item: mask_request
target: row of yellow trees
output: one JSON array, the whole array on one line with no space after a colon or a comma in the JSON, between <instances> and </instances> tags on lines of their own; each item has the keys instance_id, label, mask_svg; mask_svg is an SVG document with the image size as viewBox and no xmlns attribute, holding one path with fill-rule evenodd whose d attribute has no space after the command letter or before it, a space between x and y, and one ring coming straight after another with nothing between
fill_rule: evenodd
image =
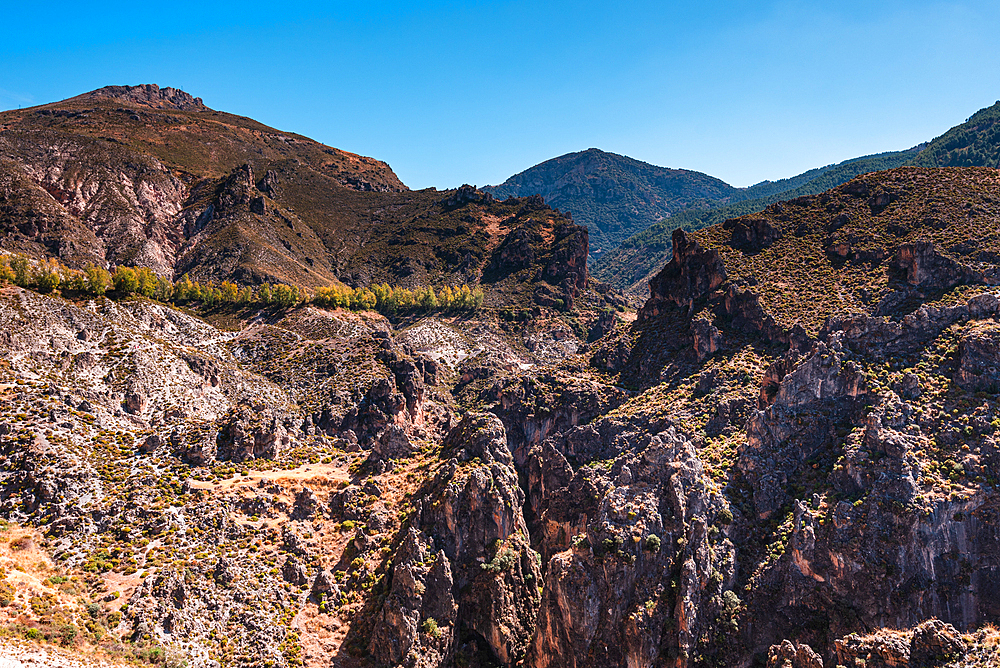
<instances>
[{"instance_id":1,"label":"row of yellow trees","mask_svg":"<svg viewBox=\"0 0 1000 668\"><path fill-rule=\"evenodd\" d=\"M414 311L455 310L470 311L478 309L482 304L484 295L480 287L471 288L467 285L453 287L445 286L436 291L429 286L412 289L391 286L385 283L363 288L353 288L343 285L317 288L311 302L319 305L349 308L353 310L374 310L389 314L404 311Z\"/></svg>"},{"instance_id":2,"label":"row of yellow trees","mask_svg":"<svg viewBox=\"0 0 1000 668\"><path fill-rule=\"evenodd\" d=\"M44 293L65 289L95 296L103 296L110 292L120 297L137 294L166 303L200 303L207 306L223 303L263 304L287 307L302 303L359 310L376 310L386 314L447 310L470 311L478 309L483 301L483 293L480 287L471 288L467 285L453 287L445 286L436 291L430 286L411 289L391 286L385 283L363 288L353 288L341 284L317 288L311 295L303 287L283 284L264 284L253 288L226 281L218 284L193 282L186 274L175 283L155 274L150 268L117 267L113 273L91 264L82 271L70 269L53 259L34 262L21 255L10 256L0 256L0 283L10 283Z\"/></svg>"}]
</instances>

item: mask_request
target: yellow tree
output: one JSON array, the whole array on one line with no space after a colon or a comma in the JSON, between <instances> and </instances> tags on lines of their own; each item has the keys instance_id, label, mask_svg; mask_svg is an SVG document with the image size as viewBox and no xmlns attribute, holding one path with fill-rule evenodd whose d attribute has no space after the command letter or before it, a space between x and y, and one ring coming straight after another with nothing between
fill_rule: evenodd
<instances>
[{"instance_id":1,"label":"yellow tree","mask_svg":"<svg viewBox=\"0 0 1000 668\"><path fill-rule=\"evenodd\" d=\"M233 303L237 301L239 294L239 289L235 284L229 281L223 281L220 286L221 301L228 303Z\"/></svg>"},{"instance_id":2,"label":"yellow tree","mask_svg":"<svg viewBox=\"0 0 1000 668\"><path fill-rule=\"evenodd\" d=\"M139 284L135 270L129 267L119 266L116 269L112 277L112 281L115 289L121 295L129 295L136 292Z\"/></svg>"},{"instance_id":3,"label":"yellow tree","mask_svg":"<svg viewBox=\"0 0 1000 668\"><path fill-rule=\"evenodd\" d=\"M85 268L84 272L86 276L86 286L88 291L98 297L104 295L111 285L111 276L109 272L102 267L98 267L92 264L88 264Z\"/></svg>"}]
</instances>

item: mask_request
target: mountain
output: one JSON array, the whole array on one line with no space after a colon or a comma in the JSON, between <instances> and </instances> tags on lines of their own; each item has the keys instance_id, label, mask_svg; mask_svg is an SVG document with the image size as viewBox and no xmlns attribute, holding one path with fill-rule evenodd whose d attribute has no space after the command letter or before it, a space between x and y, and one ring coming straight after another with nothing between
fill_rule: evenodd
<instances>
[{"instance_id":1,"label":"mountain","mask_svg":"<svg viewBox=\"0 0 1000 668\"><path fill-rule=\"evenodd\" d=\"M670 261L652 277L644 306L636 314L610 287L588 276L588 231L534 197L501 200L468 186L449 192L393 190L376 160L364 165L367 186L291 161L284 173L250 155L216 171L190 171L99 136L91 143L60 121L46 131L4 130L7 206L19 193L51 208L0 208L4 245L31 255L0 254L0 662L81 665L344 667L707 668L711 666L993 668L1000 653L1000 519L1000 179L988 167L894 167L692 232L673 230ZM134 254L130 261L206 277L314 277L288 300L221 299L188 296L164 303L120 286L98 291L62 263L126 258L121 248L170 248L175 255ZM319 275L288 268L315 229L317 256L331 238L344 241L343 265L322 270L375 299L373 280L405 281L422 291L468 281L485 294L477 308L426 307L378 311L367 298L331 305ZM217 146L198 101L170 89L131 87L88 96L84 109L148 110L151 127L120 130L114 115L89 111L104 137L152 136L162 113L199 131L182 154ZM177 213L133 221L172 175L190 194ZM275 211L299 224L283 253L224 261L229 248L258 248L286 223ZM174 238L157 235L192 208L206 223ZM70 225L89 222L94 238L63 255ZM346 225L364 241L347 245Z\"/></svg>"},{"instance_id":2,"label":"mountain","mask_svg":"<svg viewBox=\"0 0 1000 668\"><path fill-rule=\"evenodd\" d=\"M676 560L677 585L665 608L702 614L677 636L676 655L699 657L694 664L747 665L753 652L770 666L869 665L878 651L900 665L987 665L986 655L954 645L931 661L922 642L931 628L946 629L943 621L917 626L928 616L971 629L998 618L994 511L1000 470L996 452L997 381L995 377L1000 235L996 170L983 168L903 168L867 174L821 194L774 204L763 211L689 233L674 231L672 258L650 283L651 295L634 326L600 342L591 362L625 386L648 389L584 431L559 436L539 451L532 471L558 470L556 450L575 468L569 491L582 484L584 457L614 457L606 499L635 499L618 507L635 512L586 537L595 550L607 539L645 533L664 499L647 490L657 461L677 461L685 432L705 468L678 466L676 475L705 475L700 494L672 507L672 518L689 517L693 505L705 510L705 525L686 536ZM653 570L643 554L632 568L589 570L585 550L559 557L562 582L543 603L542 624L550 625L551 648L571 652L582 625L574 622L596 590L603 608L620 598L625 576L638 583ZM626 447L617 456L609 446L619 431L637 423L657 426L662 444ZM558 491L532 509L556 526L574 515ZM602 647L642 647L627 630L600 632ZM948 570L936 567L946 562L956 530L968 540ZM654 597L640 628L657 629L662 598ZM895 650L877 618L901 629ZM712 629L712 617L735 621L725 636ZM717 507L713 492L727 498L734 519ZM719 649L748 641L746 655Z\"/></svg>"},{"instance_id":3,"label":"mountain","mask_svg":"<svg viewBox=\"0 0 1000 668\"><path fill-rule=\"evenodd\" d=\"M861 174L902 166L919 153L922 147L918 147L906 151L890 152L848 160L838 164L808 171L798 176L774 182L767 181L744 190L734 203L707 209L684 211L656 223L626 239L616 248L598 258L593 269L595 276L619 288L645 295L647 281L669 258L671 247L670 237L674 229L695 230L733 218L760 211L772 203L819 193L848 181Z\"/></svg>"},{"instance_id":4,"label":"mountain","mask_svg":"<svg viewBox=\"0 0 1000 668\"><path fill-rule=\"evenodd\" d=\"M926 167L973 166L1000 167L1000 100L993 106L980 110L964 123L953 128L934 140L917 156L912 160L912 164Z\"/></svg>"},{"instance_id":5,"label":"mountain","mask_svg":"<svg viewBox=\"0 0 1000 668\"><path fill-rule=\"evenodd\" d=\"M739 192L720 180L698 172L659 167L627 157L592 148L585 151L563 155L541 163L509 178L503 184L482 188L499 198L541 195L548 204L572 215L575 221L587 227L590 233L592 257L598 257L614 248L624 239L658 221L680 211L728 202Z\"/></svg>"},{"instance_id":6,"label":"mountain","mask_svg":"<svg viewBox=\"0 0 1000 668\"><path fill-rule=\"evenodd\" d=\"M501 202L468 188L455 192L409 191L385 163L346 152L233 115L215 111L180 90L147 86L105 88L58 103L0 114L0 247L35 257L55 257L68 266L144 266L171 280L186 274L198 281L232 280L249 286L272 281L311 288L340 282L359 287L382 282L404 286L476 284L484 278L506 298L519 294L523 285L508 275L534 271L532 281L552 282L554 293L565 293L565 271L552 262L576 262L576 254L587 252L586 232L536 199ZM573 287L586 284L585 264L577 264ZM532 255L535 239L547 238L548 247Z\"/></svg>"}]
</instances>

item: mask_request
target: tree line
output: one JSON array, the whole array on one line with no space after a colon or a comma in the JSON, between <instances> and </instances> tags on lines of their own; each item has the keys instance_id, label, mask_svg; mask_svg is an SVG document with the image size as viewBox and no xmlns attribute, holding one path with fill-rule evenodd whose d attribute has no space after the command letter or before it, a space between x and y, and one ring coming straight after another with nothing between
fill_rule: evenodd
<instances>
[{"instance_id":1,"label":"tree line","mask_svg":"<svg viewBox=\"0 0 1000 668\"><path fill-rule=\"evenodd\" d=\"M118 266L112 272L89 263L82 271L68 268L54 259L33 261L23 255L15 254L10 256L0 256L0 284L9 283L43 293L49 293L62 289L98 297L111 294L120 298L139 295L165 303L180 304L197 303L206 306L221 304L252 304L287 307L306 302L320 306L345 308L356 311L377 311L388 315L397 313L443 311L474 311L482 305L483 293L481 287L445 286L436 290L430 286L408 288L391 286L385 283L355 289L342 284L316 288L311 294L301 286L265 283L255 287L225 281L218 283L192 281L187 274L174 283L146 268Z\"/></svg>"}]
</instances>

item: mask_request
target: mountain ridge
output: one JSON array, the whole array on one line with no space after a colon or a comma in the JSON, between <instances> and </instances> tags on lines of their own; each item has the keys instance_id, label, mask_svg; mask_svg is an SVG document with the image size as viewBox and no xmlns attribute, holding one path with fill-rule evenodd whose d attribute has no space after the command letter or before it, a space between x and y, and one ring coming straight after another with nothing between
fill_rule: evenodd
<instances>
[{"instance_id":1,"label":"mountain ridge","mask_svg":"<svg viewBox=\"0 0 1000 668\"><path fill-rule=\"evenodd\" d=\"M586 283L586 263L575 267L576 277L562 285L567 276L550 261L553 253L575 264L577 249L587 250L586 232L536 199L500 201L473 189L409 191L384 162L346 152L207 107L196 98L172 88L148 86L106 87L65 101L0 114L0 199L3 248L38 258L52 256L76 270L90 263L100 266L146 266L172 281L187 273L196 281L236 281L250 286L273 281L310 288L345 283L355 288L383 282L403 286L476 284L487 274L499 286L495 294L534 304L533 294L519 295L524 284L509 276L543 265L531 282L552 282L545 299L569 302ZM547 250L535 245L543 237L552 244ZM505 241L511 233L518 235L520 245ZM505 254L503 260L491 257L494 251Z\"/></svg>"},{"instance_id":2,"label":"mountain ridge","mask_svg":"<svg viewBox=\"0 0 1000 668\"><path fill-rule=\"evenodd\" d=\"M600 258L594 268L595 275L617 287L637 293L645 292L645 284L656 272L669 255L669 233L677 227L693 230L734 217L758 211L775 202L818 193L842 183L862 173L900 166L904 164L927 167L962 166L1000 166L1000 101L992 106L982 109L938 137L903 151L882 153L849 160L827 168L804 184L757 199L702 212L684 212L679 219L659 222L625 240L618 248Z\"/></svg>"},{"instance_id":3,"label":"mountain ridge","mask_svg":"<svg viewBox=\"0 0 1000 668\"><path fill-rule=\"evenodd\" d=\"M682 212L674 217L654 224L622 242L620 246L595 262L594 275L624 290L639 294L645 291L647 281L658 271L670 253L670 233L675 229L695 230L733 218L757 212L776 202L819 193L862 174L903 165L922 149L919 145L905 151L889 152L856 158L815 170L781 181L773 182L778 189L764 196L749 196L732 204L708 210ZM766 193L775 189L768 185L749 194Z\"/></svg>"}]
</instances>

